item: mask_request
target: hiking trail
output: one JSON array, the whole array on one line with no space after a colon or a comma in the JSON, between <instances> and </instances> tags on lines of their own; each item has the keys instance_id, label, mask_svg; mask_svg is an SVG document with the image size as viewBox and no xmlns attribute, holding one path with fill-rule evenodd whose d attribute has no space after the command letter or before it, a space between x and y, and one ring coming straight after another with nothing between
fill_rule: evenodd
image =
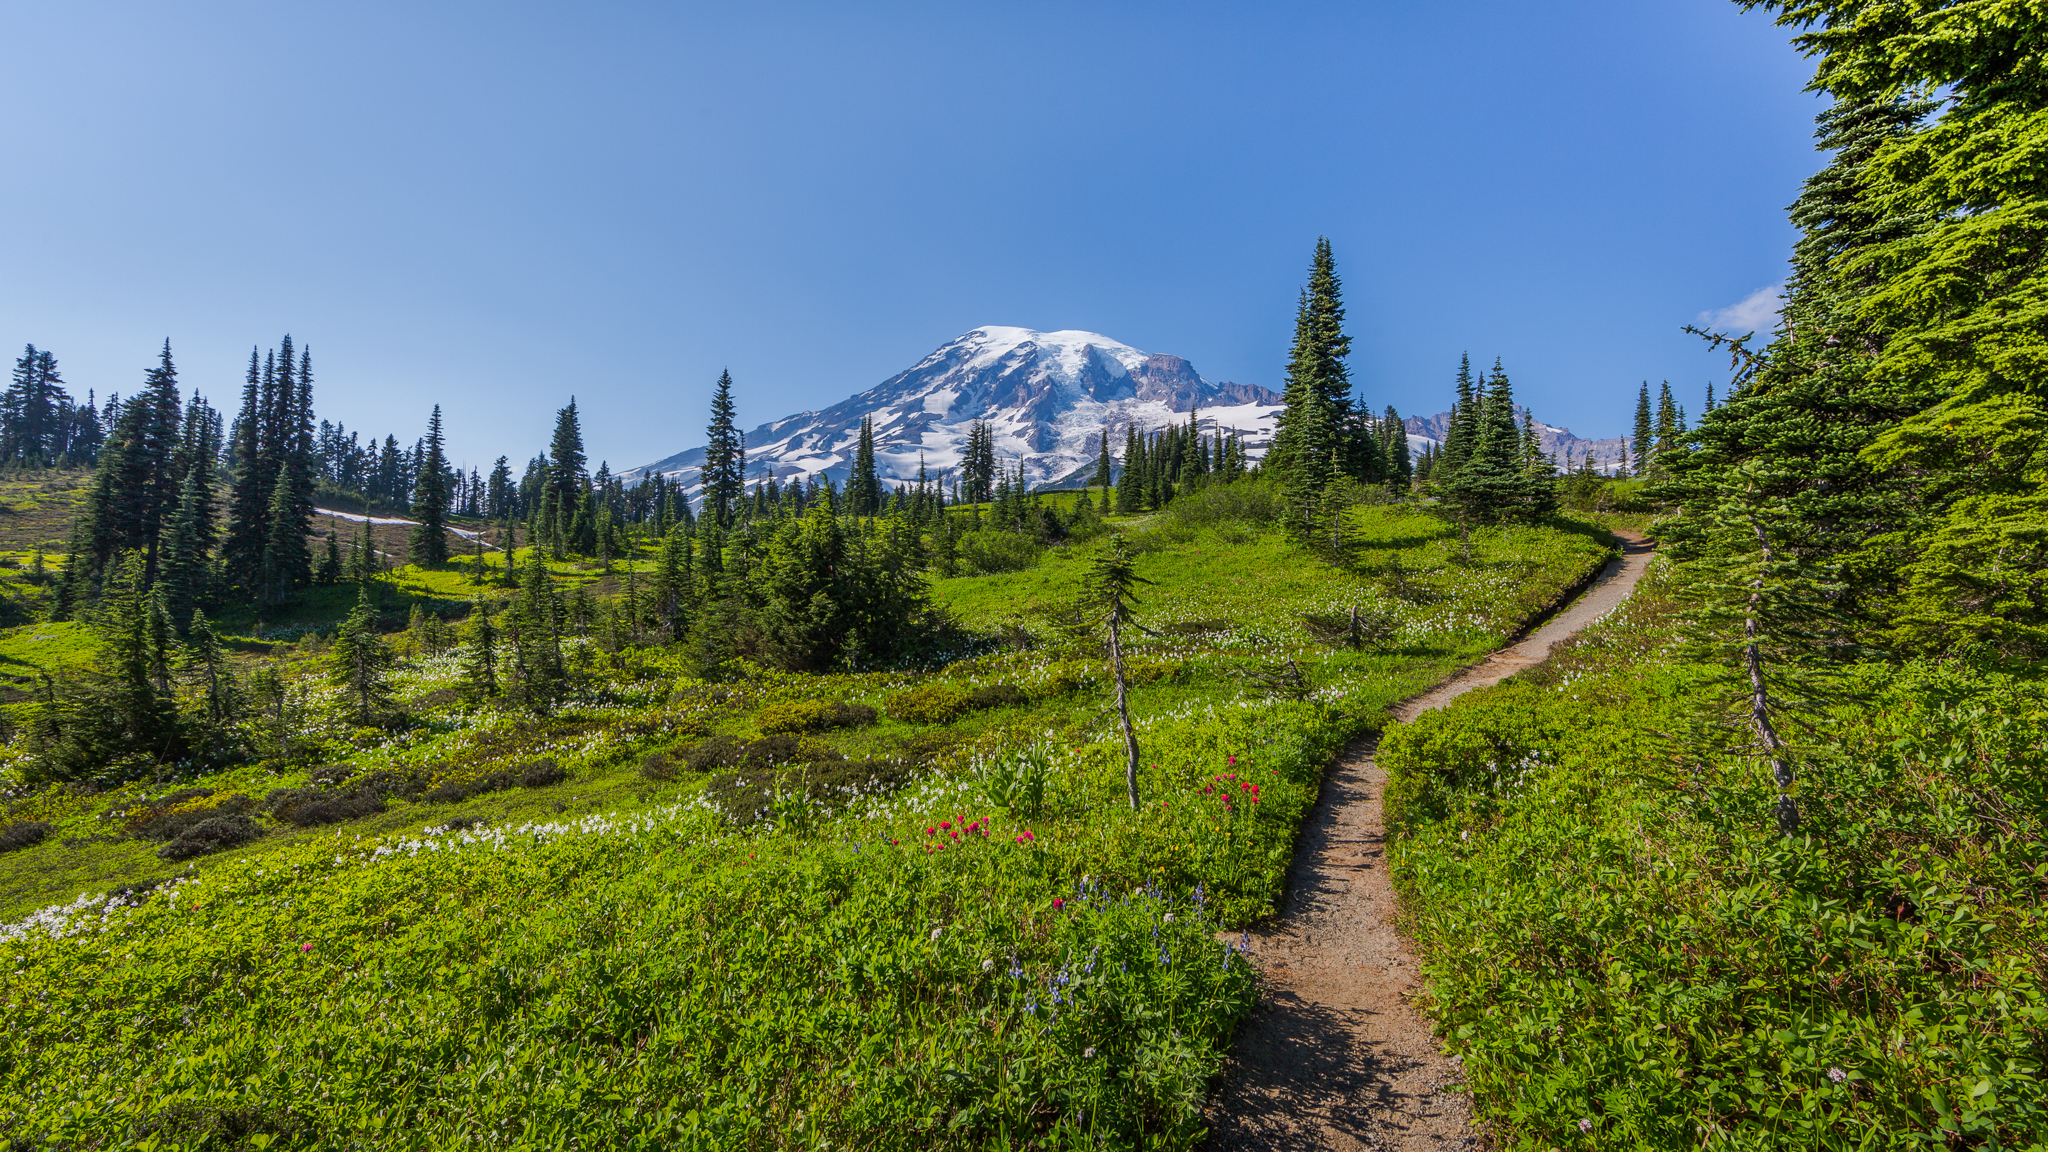
<instances>
[{"instance_id":1,"label":"hiking trail","mask_svg":"<svg viewBox=\"0 0 2048 1152\"><path fill-rule=\"evenodd\" d=\"M1375 758L1376 738L1367 738L1341 752L1326 777L1316 806L1304 824L1279 918L1250 933L1261 998L1242 1026L1206 1113L1212 1131L1204 1148L1417 1152L1481 1147L1490 1141L1474 1121L1460 1068L1448 1057L1412 1000L1422 989L1411 944L1396 929L1397 900L1384 867L1381 795L1385 777ZM1403 722L1542 662L1554 645L1604 617L1627 599L1646 568L1652 549L1637 533L1618 532L1625 548L1583 592L1522 639L1389 709L1392 718Z\"/></svg>"}]
</instances>

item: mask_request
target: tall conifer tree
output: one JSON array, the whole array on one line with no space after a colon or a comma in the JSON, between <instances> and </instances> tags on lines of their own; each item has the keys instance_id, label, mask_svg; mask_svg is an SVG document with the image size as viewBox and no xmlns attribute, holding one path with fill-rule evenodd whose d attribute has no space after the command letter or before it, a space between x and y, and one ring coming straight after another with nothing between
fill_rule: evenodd
<instances>
[{"instance_id":1,"label":"tall conifer tree","mask_svg":"<svg viewBox=\"0 0 2048 1152\"><path fill-rule=\"evenodd\" d=\"M446 521L448 498L441 408L436 404L432 410L425 442L426 449L412 501L413 513L418 522L412 530L409 552L412 561L423 566L439 566L448 561Z\"/></svg>"},{"instance_id":2,"label":"tall conifer tree","mask_svg":"<svg viewBox=\"0 0 2048 1152\"><path fill-rule=\"evenodd\" d=\"M880 512L882 490L877 472L875 456L872 417L864 416L859 427L854 461L848 487L849 510L854 516L874 516Z\"/></svg>"},{"instance_id":3,"label":"tall conifer tree","mask_svg":"<svg viewBox=\"0 0 2048 1152\"><path fill-rule=\"evenodd\" d=\"M1350 350L1350 339L1343 331L1344 310L1332 252L1327 238L1318 238L1308 282L1300 297L1294 343L1288 360L1284 404L1266 465L1299 500L1314 500L1307 488L1352 464L1348 435L1353 426L1349 376L1344 361Z\"/></svg>"},{"instance_id":4,"label":"tall conifer tree","mask_svg":"<svg viewBox=\"0 0 2048 1152\"><path fill-rule=\"evenodd\" d=\"M722 528L730 526L739 501L743 494L743 449L739 431L735 425L736 407L732 398L732 381L728 370L718 380L712 401L706 453L702 471L702 498L705 517Z\"/></svg>"}]
</instances>

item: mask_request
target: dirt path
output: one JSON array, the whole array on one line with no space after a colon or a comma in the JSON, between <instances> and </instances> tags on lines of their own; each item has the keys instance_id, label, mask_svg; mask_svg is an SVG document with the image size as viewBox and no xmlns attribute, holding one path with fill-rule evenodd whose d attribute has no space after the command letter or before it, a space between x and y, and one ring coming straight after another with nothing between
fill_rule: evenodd
<instances>
[{"instance_id":1,"label":"dirt path","mask_svg":"<svg viewBox=\"0 0 2048 1152\"><path fill-rule=\"evenodd\" d=\"M1382 864L1381 772L1369 740L1345 751L1327 776L1298 848L1281 917L1251 939L1263 986L1261 1001L1242 1028L1216 1095L1209 1104L1210 1149L1431 1150L1480 1147L1485 1134L1474 1126L1467 1096L1452 1090L1462 1078L1410 1001L1421 988L1411 947L1394 927L1396 900ZM1606 615L1626 599L1647 565L1651 549L1638 536L1628 533L1626 549L1581 596L1525 638L1390 710L1403 722L1546 659L1551 646Z\"/></svg>"}]
</instances>

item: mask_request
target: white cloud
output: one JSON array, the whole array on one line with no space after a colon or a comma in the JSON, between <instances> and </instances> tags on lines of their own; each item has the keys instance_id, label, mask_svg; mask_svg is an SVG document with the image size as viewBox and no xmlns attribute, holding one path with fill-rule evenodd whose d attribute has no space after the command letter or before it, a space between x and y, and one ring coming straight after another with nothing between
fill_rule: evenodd
<instances>
[{"instance_id":1,"label":"white cloud","mask_svg":"<svg viewBox=\"0 0 2048 1152\"><path fill-rule=\"evenodd\" d=\"M1701 313L1697 320L1707 327L1740 332L1754 331L1766 333L1775 327L1777 316L1783 304L1781 283L1757 289L1734 305Z\"/></svg>"}]
</instances>

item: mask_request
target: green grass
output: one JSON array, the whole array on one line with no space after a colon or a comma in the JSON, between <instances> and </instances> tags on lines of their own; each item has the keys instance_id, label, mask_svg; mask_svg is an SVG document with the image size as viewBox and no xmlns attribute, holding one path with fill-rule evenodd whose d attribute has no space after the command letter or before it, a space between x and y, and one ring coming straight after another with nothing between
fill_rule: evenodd
<instances>
[{"instance_id":1,"label":"green grass","mask_svg":"<svg viewBox=\"0 0 2048 1152\"><path fill-rule=\"evenodd\" d=\"M2048 943L2038 903L2048 869L2047 698L2038 682L1930 664L1854 668L1839 704L1781 728L1800 743L1802 838L1788 844L1775 833L1770 772L1727 721L1714 670L1677 659L1676 605L1653 572L1628 606L1530 672L1385 734L1390 859L1410 929L1424 952L1429 1008L1468 1072L1477 1102L1513 1148L2040 1148L2048 1137L2048 1089L2041 1077Z\"/></svg>"},{"instance_id":2,"label":"green grass","mask_svg":"<svg viewBox=\"0 0 2048 1152\"><path fill-rule=\"evenodd\" d=\"M1144 807L1127 807L1099 651L1059 627L1083 558L1058 548L1028 572L936 582L935 597L980 633L1012 639L926 678L905 674L761 675L726 685L692 681L671 652L587 653L581 696L547 719L444 703L457 658L408 661L399 688L425 721L405 733L353 731L335 715L333 689L309 680L302 731L315 750L214 776L201 806L305 784L316 760L448 782L548 757L570 771L567 783L489 793L455 805L393 799L387 812L320 830L276 826L244 848L173 864L127 834L121 809L170 785L89 796L52 788L8 799L8 820L49 820L58 832L38 846L0 856L0 919L87 897L0 946L0 998L47 1006L0 1046L0 1135L197 1148L224 1132L271 1135L283 1146L329 1146L387 1131L415 1143L557 1143L573 1132L588 1146L705 1147L1190 1145L1206 1084L1253 994L1248 967L1213 936L1272 909L1297 832L1330 754L1449 662L1482 651L1601 564L1607 548L1592 530L1547 528L1478 535L1467 567L1437 521L1390 507L1355 512L1366 550L1357 571L1337 571L1265 531L1153 529L1138 536L1146 621L1162 629L1134 652ZM653 781L638 769L648 752L680 753L719 733L752 738L761 708L797 698L871 704L875 724L808 735L801 758L920 763L908 785L786 801L770 820L719 805L732 782L696 774ZM1031 742L1052 758L1048 807L1034 814L994 807L973 781L977 757ZM927 682L1016 687L1022 701L934 725L890 716L896 694ZM1357 603L1400 615L1400 631L1379 653L1328 646L1300 618ZM459 572L392 574L391 600L459 601L471 588ZM173 880L132 909L97 900L113 887ZM486 830L427 834L456 816L488 820ZM1289 689L1271 679L1290 656L1307 682ZM309 657L317 640L279 648Z\"/></svg>"}]
</instances>

